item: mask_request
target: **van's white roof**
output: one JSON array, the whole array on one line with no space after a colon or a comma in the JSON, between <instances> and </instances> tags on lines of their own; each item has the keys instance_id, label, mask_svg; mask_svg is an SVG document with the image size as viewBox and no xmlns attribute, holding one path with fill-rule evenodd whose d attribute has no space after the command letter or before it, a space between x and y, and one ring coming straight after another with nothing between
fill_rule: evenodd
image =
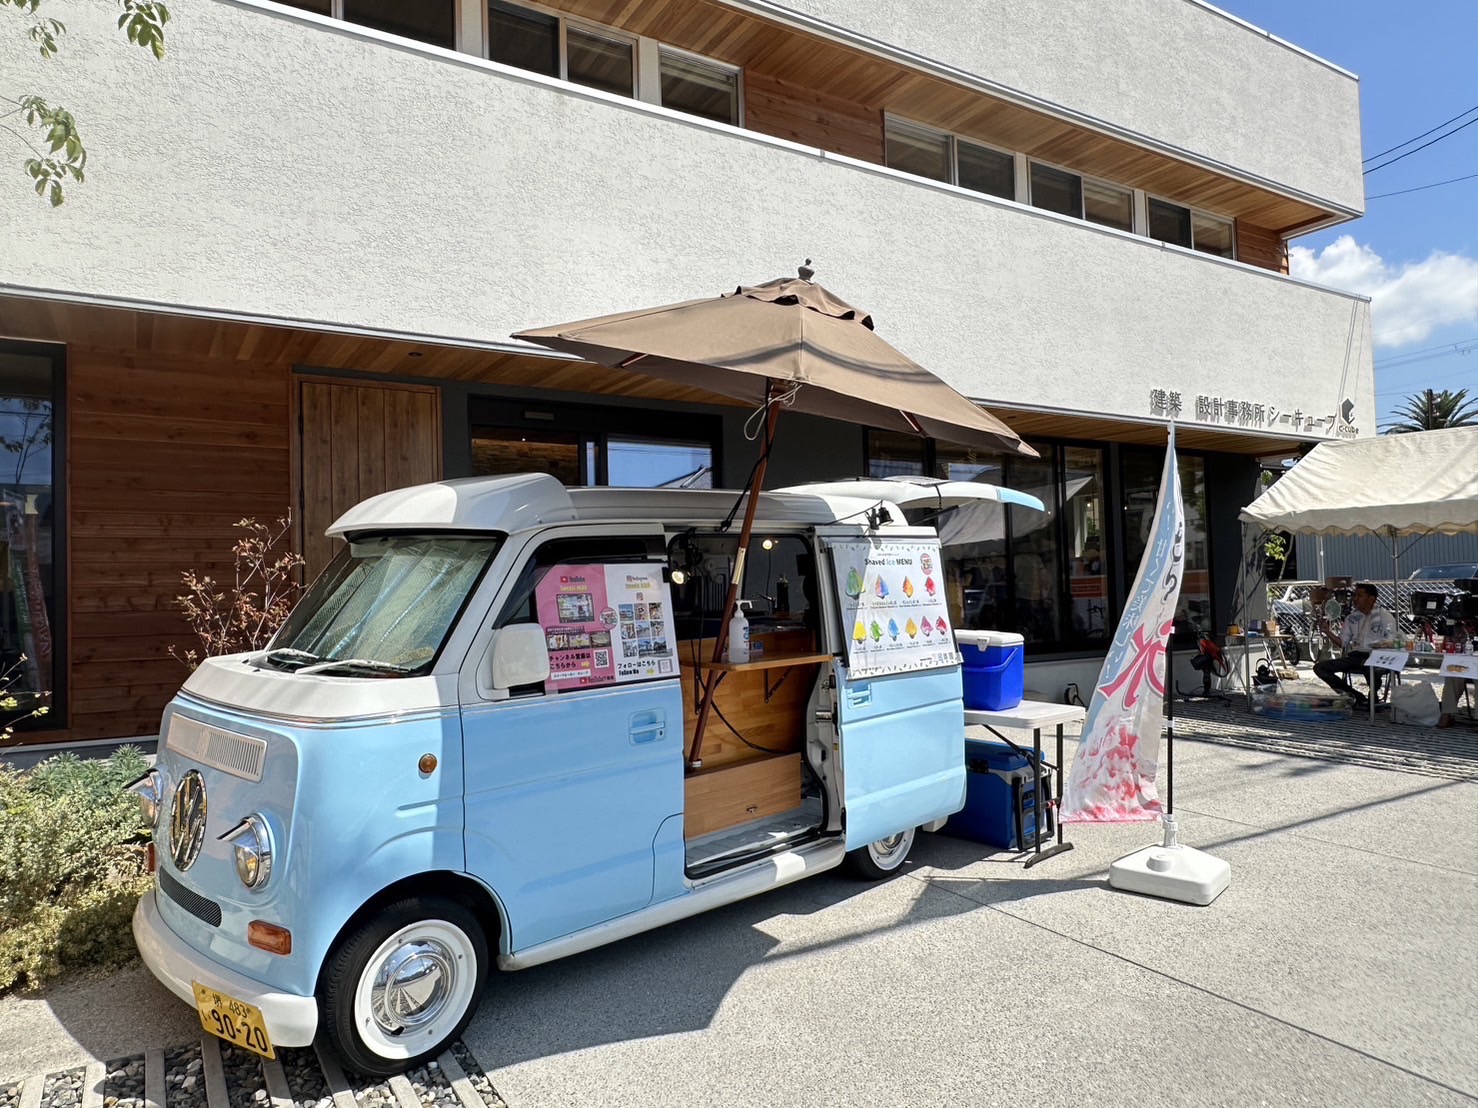
<instances>
[{"instance_id":1,"label":"van's white roof","mask_svg":"<svg viewBox=\"0 0 1478 1108\"><path fill-rule=\"evenodd\" d=\"M328 535L341 537L389 531L495 531L513 533L530 527L570 521L643 520L686 525L717 524L729 515L741 491L590 487L568 489L546 473L508 476L463 478L397 489L367 499L347 511L326 530ZM761 493L756 519L764 522L821 525L843 519L863 525L867 511L878 503L877 499L797 491ZM897 516L884 529L907 526Z\"/></svg>"}]
</instances>

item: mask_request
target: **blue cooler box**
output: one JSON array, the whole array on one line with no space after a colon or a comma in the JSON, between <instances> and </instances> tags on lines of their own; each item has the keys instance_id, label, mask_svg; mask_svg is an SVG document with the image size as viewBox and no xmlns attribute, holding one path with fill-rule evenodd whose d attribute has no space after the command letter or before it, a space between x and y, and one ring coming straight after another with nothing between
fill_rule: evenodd
<instances>
[{"instance_id":1,"label":"blue cooler box","mask_svg":"<svg viewBox=\"0 0 1478 1108\"><path fill-rule=\"evenodd\" d=\"M1040 781L1033 783L1029 757L1004 744L966 739L967 788L966 803L962 810L949 817L943 830L945 834L1016 851L1028 850L1034 839L1039 798L1048 794L1050 770L1044 764ZM1050 809L1045 814L1042 834L1044 842L1055 830Z\"/></svg>"},{"instance_id":2,"label":"blue cooler box","mask_svg":"<svg viewBox=\"0 0 1478 1108\"><path fill-rule=\"evenodd\" d=\"M998 711L1011 709L1019 705L1024 696L1024 637L1019 634L984 630L956 630L956 640L963 658L963 696L965 709Z\"/></svg>"}]
</instances>

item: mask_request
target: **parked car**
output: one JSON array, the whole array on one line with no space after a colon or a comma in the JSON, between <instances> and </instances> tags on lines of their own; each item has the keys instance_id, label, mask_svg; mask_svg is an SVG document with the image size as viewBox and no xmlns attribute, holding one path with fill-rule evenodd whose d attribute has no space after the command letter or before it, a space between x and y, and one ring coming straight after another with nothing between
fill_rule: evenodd
<instances>
[{"instance_id":1,"label":"parked car","mask_svg":"<svg viewBox=\"0 0 1478 1108\"><path fill-rule=\"evenodd\" d=\"M1478 578L1478 562L1462 562L1458 563L1447 563L1424 566L1410 574L1409 580L1457 580Z\"/></svg>"}]
</instances>

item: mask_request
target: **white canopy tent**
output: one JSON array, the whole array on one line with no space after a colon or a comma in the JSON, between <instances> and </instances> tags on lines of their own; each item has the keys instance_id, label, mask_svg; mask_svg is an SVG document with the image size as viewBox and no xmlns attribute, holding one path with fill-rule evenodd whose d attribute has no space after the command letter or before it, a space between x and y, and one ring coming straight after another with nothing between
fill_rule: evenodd
<instances>
[{"instance_id":1,"label":"white canopy tent","mask_svg":"<svg viewBox=\"0 0 1478 1108\"><path fill-rule=\"evenodd\" d=\"M1307 533L1372 533L1386 536L1478 532L1478 426L1321 443L1240 514L1242 519L1272 530Z\"/></svg>"},{"instance_id":2,"label":"white canopy tent","mask_svg":"<svg viewBox=\"0 0 1478 1108\"><path fill-rule=\"evenodd\" d=\"M1400 537L1444 533L1478 532L1478 426L1320 443L1241 513L1240 519L1265 529L1314 534L1347 533L1380 535L1389 542L1393 559L1390 603L1399 620Z\"/></svg>"},{"instance_id":3,"label":"white canopy tent","mask_svg":"<svg viewBox=\"0 0 1478 1108\"><path fill-rule=\"evenodd\" d=\"M1478 426L1321 443L1241 513L1241 519L1266 529L1315 534L1330 533L1380 534L1389 541L1392 553L1391 609L1400 621L1399 587L1400 536L1422 536L1433 533L1478 532ZM1374 697L1369 708L1374 719Z\"/></svg>"}]
</instances>

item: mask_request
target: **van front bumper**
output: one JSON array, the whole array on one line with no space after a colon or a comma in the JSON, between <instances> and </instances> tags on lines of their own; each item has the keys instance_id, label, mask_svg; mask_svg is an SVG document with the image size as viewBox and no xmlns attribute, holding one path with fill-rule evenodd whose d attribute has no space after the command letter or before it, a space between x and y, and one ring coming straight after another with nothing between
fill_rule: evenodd
<instances>
[{"instance_id":1,"label":"van front bumper","mask_svg":"<svg viewBox=\"0 0 1478 1108\"><path fill-rule=\"evenodd\" d=\"M274 1046L303 1047L312 1045L318 1026L317 999L270 990L257 981L228 968L201 954L178 937L161 918L156 903L156 890L151 889L139 902L133 917L133 931L142 959L154 975L171 991L194 1007L195 1001L192 983L197 982L261 1009L268 1034Z\"/></svg>"}]
</instances>

